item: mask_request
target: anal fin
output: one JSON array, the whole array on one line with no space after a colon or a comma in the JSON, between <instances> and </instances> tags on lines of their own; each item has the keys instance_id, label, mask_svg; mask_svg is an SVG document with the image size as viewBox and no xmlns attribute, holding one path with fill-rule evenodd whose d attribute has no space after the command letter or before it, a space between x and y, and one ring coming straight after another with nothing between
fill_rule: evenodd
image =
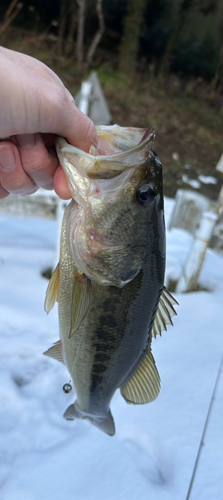
<instances>
[{"instance_id":1,"label":"anal fin","mask_svg":"<svg viewBox=\"0 0 223 500\"><path fill-rule=\"evenodd\" d=\"M151 402L156 399L159 393L160 389L160 377L157 369L155 363L150 346L141 364L136 372L126 384L125 386L120 388L121 393L127 403L132 404L145 404Z\"/></svg>"},{"instance_id":2,"label":"anal fin","mask_svg":"<svg viewBox=\"0 0 223 500\"><path fill-rule=\"evenodd\" d=\"M62 351L62 344L60 339L59 341L55 342L52 347L51 347L46 351L43 354L47 356L51 357L63 363L64 363L64 361Z\"/></svg>"}]
</instances>

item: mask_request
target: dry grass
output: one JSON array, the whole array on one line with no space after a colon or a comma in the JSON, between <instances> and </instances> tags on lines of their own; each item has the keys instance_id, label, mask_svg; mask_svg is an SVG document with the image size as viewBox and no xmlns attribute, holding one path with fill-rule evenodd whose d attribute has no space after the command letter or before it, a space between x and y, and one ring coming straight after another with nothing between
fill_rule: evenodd
<instances>
[{"instance_id":1,"label":"dry grass","mask_svg":"<svg viewBox=\"0 0 223 500\"><path fill-rule=\"evenodd\" d=\"M223 180L223 176L214 169L223 151L222 133L223 127L223 112L212 108L206 103L187 96L182 92L178 91L176 96L173 91L152 78L147 84L143 83L128 89L115 88L113 84L104 82L104 90L112 115L113 121L123 125L127 125L143 127L153 127L156 132L156 149L164 168L164 179L165 195L174 196L177 189L181 187L190 187L182 181L182 175L187 174L190 179L196 179L201 174L216 177L219 184L201 184L200 192L216 200ZM178 159L173 160L173 156Z\"/></svg>"}]
</instances>

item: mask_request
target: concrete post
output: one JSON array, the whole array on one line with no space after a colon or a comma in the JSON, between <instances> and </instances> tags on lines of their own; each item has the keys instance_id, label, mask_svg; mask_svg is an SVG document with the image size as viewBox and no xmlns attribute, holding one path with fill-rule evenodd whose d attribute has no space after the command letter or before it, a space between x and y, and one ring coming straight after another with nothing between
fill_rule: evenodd
<instances>
[{"instance_id":1,"label":"concrete post","mask_svg":"<svg viewBox=\"0 0 223 500\"><path fill-rule=\"evenodd\" d=\"M211 236L214 226L218 217L216 213L210 212L204 212L200 221L200 225L196 233L192 244L187 257L184 267L183 272L178 282L176 289L176 293L190 291L194 289L197 285L200 273L204 259L209 240Z\"/></svg>"},{"instance_id":2,"label":"concrete post","mask_svg":"<svg viewBox=\"0 0 223 500\"><path fill-rule=\"evenodd\" d=\"M86 115L88 115L89 107L89 101L92 89L92 83L87 81L83 82L82 82L80 94L79 109Z\"/></svg>"}]
</instances>

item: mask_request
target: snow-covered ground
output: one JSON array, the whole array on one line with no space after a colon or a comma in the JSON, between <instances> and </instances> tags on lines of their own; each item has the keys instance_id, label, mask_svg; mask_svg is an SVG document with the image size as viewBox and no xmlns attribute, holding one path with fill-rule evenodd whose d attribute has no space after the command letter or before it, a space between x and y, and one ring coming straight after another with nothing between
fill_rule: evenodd
<instances>
[{"instance_id":1,"label":"snow-covered ground","mask_svg":"<svg viewBox=\"0 0 223 500\"><path fill-rule=\"evenodd\" d=\"M223 290L223 260L208 249L201 277L201 284L211 290L175 296L179 302L178 317L174 317L174 327L169 327L162 337L153 341L153 353L161 376L162 386L159 398L149 405L140 406L127 405L117 390L111 406L116 424L116 435L112 439L85 421L66 422L61 415L69 404L74 401L74 390L68 396L62 392L62 385L70 380L66 368L58 362L43 356L42 352L52 345L58 338L57 307L47 316L43 309L47 281L41 275L41 271L53 264L56 234L56 222L3 216L0 219L0 393L0 500L170 500L186 500L188 490L223 351L222 318ZM191 494L190 500L219 500L223 497L223 374L220 379ZM191 241L190 235L178 230L167 231L167 276L177 280ZM167 223L174 201L165 199Z\"/></svg>"}]
</instances>

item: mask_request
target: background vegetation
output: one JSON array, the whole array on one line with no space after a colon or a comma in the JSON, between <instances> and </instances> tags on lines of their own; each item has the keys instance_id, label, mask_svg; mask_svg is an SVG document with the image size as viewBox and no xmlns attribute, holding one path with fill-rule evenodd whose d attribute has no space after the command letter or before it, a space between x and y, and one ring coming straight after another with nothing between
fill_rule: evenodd
<instances>
[{"instance_id":1,"label":"background vegetation","mask_svg":"<svg viewBox=\"0 0 223 500\"><path fill-rule=\"evenodd\" d=\"M56 71L70 90L75 95L80 86L80 81L93 69L97 71L105 93L112 116L112 121L121 125L154 127L157 133L157 151L164 165L165 183L165 193L172 197L180 186L187 187L182 179L184 174L195 180L201 173L218 178L219 184L201 184L200 191L214 198L218 195L222 181L221 175L214 170L222 151L223 98L223 0L40 0L8 1L2 0L0 7L0 43L7 47L22 51L40 59Z\"/></svg>"}]
</instances>

